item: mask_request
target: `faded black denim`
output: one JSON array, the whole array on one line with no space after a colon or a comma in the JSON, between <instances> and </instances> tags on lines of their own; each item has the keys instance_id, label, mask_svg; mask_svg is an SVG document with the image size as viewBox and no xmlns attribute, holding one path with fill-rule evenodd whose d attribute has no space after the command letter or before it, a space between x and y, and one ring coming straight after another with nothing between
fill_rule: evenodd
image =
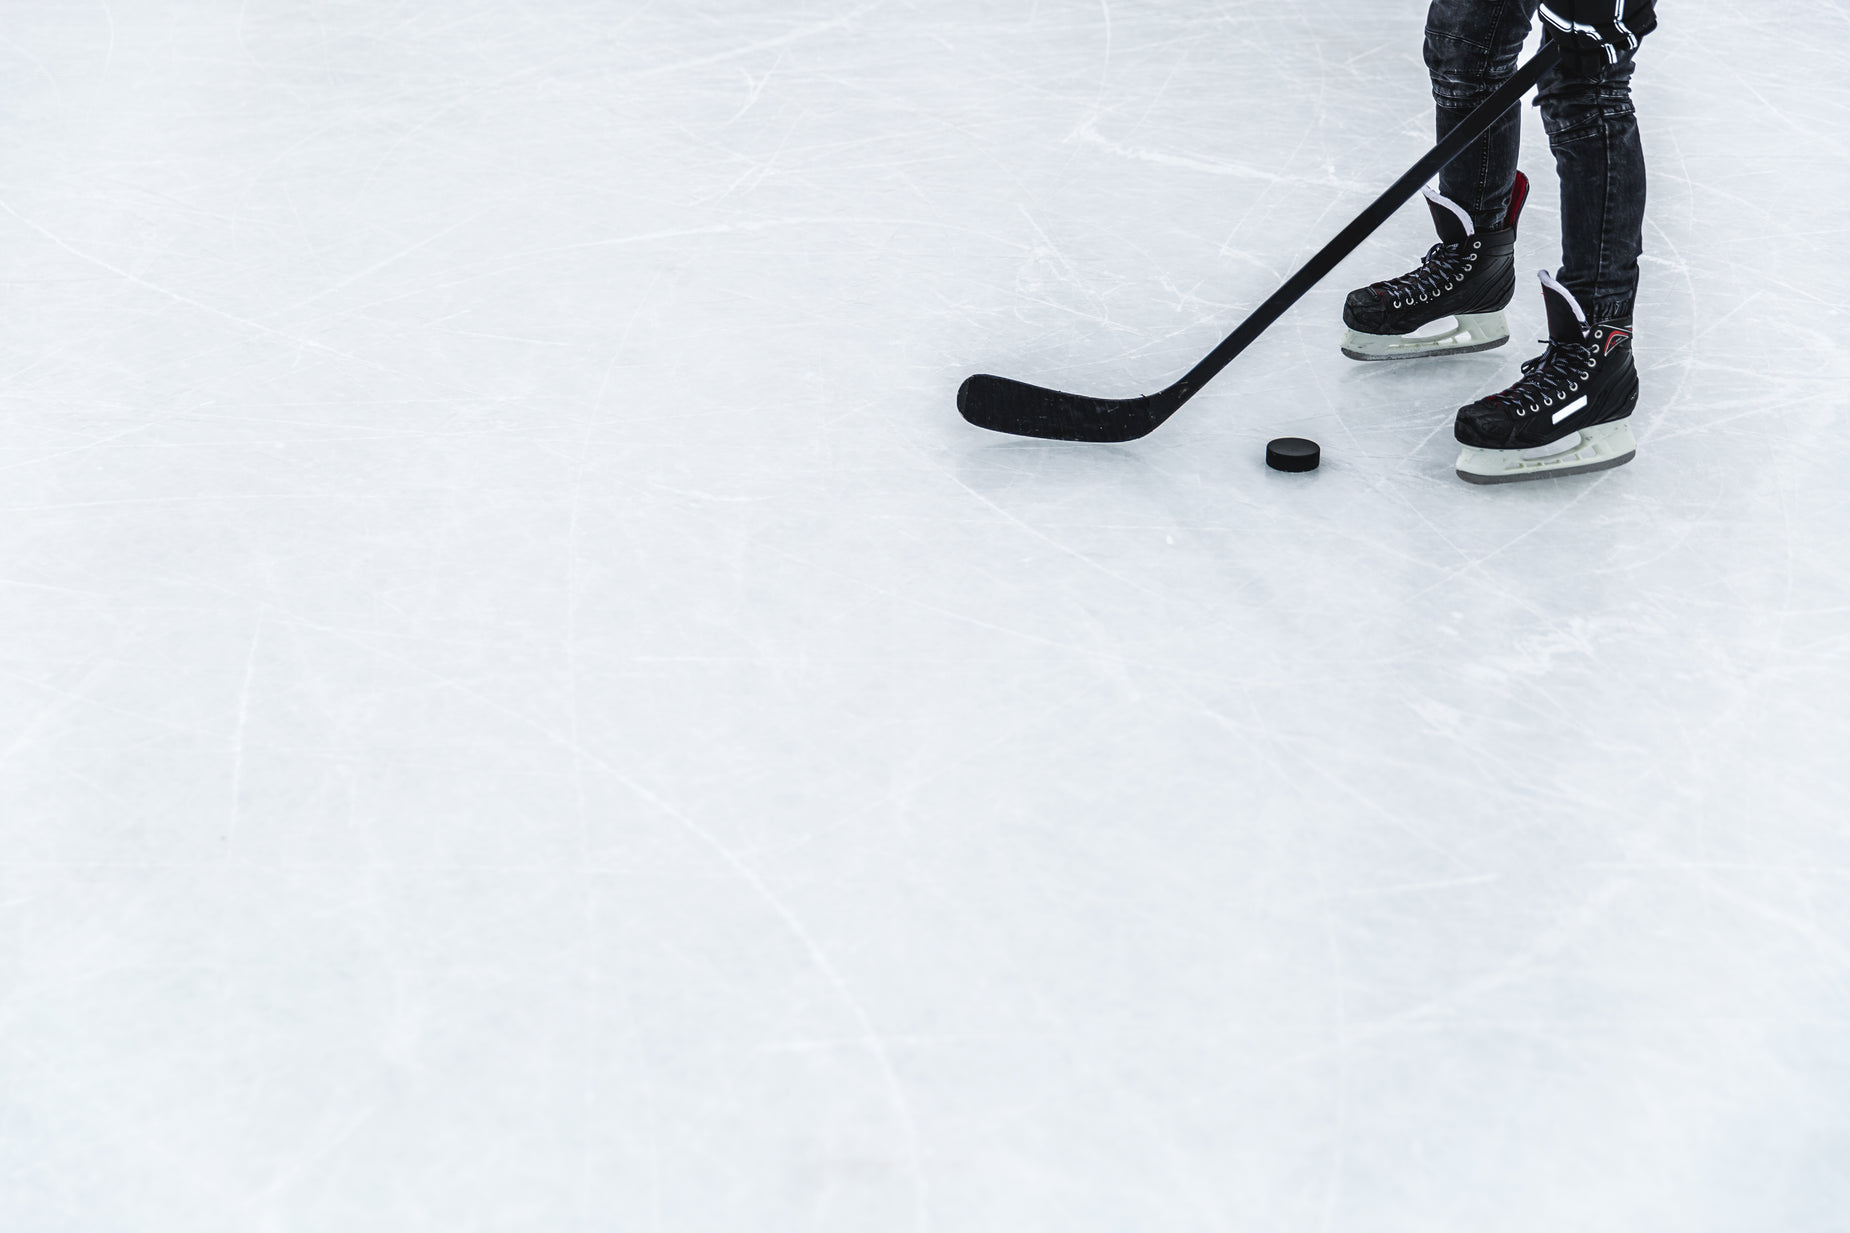
<instances>
[{"instance_id":1,"label":"faded black denim","mask_svg":"<svg viewBox=\"0 0 1850 1233\"><path fill-rule=\"evenodd\" d=\"M1558 64L1540 80L1537 98L1560 180L1563 265L1557 275L1595 320L1629 322L1633 315L1646 193L1645 166L1631 94L1631 56L1593 78L1580 77ZM1540 0L1431 0L1423 48L1436 102L1438 135L1443 137L1514 72L1522 45L1533 23ZM1479 227L1496 228L1508 208L1519 154L1520 112L1514 108L1442 171L1439 190L1470 212Z\"/></svg>"}]
</instances>

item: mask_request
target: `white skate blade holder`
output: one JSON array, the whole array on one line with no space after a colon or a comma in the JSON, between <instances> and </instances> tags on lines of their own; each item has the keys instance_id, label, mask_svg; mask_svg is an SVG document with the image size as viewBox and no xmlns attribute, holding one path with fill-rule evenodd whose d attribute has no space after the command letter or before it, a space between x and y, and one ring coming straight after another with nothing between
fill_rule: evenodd
<instances>
[{"instance_id":1,"label":"white skate blade holder","mask_svg":"<svg viewBox=\"0 0 1850 1233\"><path fill-rule=\"evenodd\" d=\"M1475 484L1493 484L1586 473L1619 466L1634 459L1636 444L1628 418L1590 427L1547 445L1526 450L1500 450L1463 446L1454 467L1459 477Z\"/></svg>"},{"instance_id":2,"label":"white skate blade holder","mask_svg":"<svg viewBox=\"0 0 1850 1233\"><path fill-rule=\"evenodd\" d=\"M1341 348L1347 358L1364 361L1384 361L1483 351L1504 345L1509 339L1510 333L1505 313L1501 310L1484 314L1462 314L1444 319L1436 331L1423 334L1377 335L1346 329Z\"/></svg>"}]
</instances>

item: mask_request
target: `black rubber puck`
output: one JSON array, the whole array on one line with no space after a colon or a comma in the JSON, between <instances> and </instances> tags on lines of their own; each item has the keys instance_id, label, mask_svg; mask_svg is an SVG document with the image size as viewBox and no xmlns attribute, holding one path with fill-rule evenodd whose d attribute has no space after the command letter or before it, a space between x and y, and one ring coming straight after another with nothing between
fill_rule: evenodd
<instances>
[{"instance_id":1,"label":"black rubber puck","mask_svg":"<svg viewBox=\"0 0 1850 1233\"><path fill-rule=\"evenodd\" d=\"M1272 440L1267 445L1266 460L1269 467L1276 470L1290 472L1305 472L1317 469L1320 462L1320 450L1315 442L1303 438L1286 437Z\"/></svg>"}]
</instances>

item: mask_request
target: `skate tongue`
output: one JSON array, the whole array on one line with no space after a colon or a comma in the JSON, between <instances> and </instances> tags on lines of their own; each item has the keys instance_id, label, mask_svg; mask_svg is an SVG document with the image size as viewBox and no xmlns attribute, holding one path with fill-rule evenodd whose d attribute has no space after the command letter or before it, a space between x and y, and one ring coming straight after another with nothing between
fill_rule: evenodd
<instances>
[{"instance_id":1,"label":"skate tongue","mask_svg":"<svg viewBox=\"0 0 1850 1233\"><path fill-rule=\"evenodd\" d=\"M1585 315L1576 298L1547 271L1538 271L1543 290L1551 340L1559 342L1583 343L1589 334Z\"/></svg>"},{"instance_id":2,"label":"skate tongue","mask_svg":"<svg viewBox=\"0 0 1850 1233\"><path fill-rule=\"evenodd\" d=\"M1440 240L1448 245L1458 243L1474 234L1475 228L1468 213L1444 196L1428 186L1423 190Z\"/></svg>"}]
</instances>

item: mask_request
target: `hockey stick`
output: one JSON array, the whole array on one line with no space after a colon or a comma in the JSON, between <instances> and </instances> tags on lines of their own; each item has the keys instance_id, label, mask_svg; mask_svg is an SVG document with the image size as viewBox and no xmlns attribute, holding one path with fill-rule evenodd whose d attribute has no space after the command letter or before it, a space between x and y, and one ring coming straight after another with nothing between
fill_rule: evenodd
<instances>
[{"instance_id":1,"label":"hockey stick","mask_svg":"<svg viewBox=\"0 0 1850 1233\"><path fill-rule=\"evenodd\" d=\"M957 408L969 423L995 431L1038 438L1093 442L1121 442L1141 438L1157 428L1347 256L1429 180L1511 108L1561 56L1561 48L1553 39L1545 39L1537 53L1243 322L1206 357L1173 385L1155 394L1127 399L1104 399L1066 393L986 374L972 375L959 387Z\"/></svg>"}]
</instances>

